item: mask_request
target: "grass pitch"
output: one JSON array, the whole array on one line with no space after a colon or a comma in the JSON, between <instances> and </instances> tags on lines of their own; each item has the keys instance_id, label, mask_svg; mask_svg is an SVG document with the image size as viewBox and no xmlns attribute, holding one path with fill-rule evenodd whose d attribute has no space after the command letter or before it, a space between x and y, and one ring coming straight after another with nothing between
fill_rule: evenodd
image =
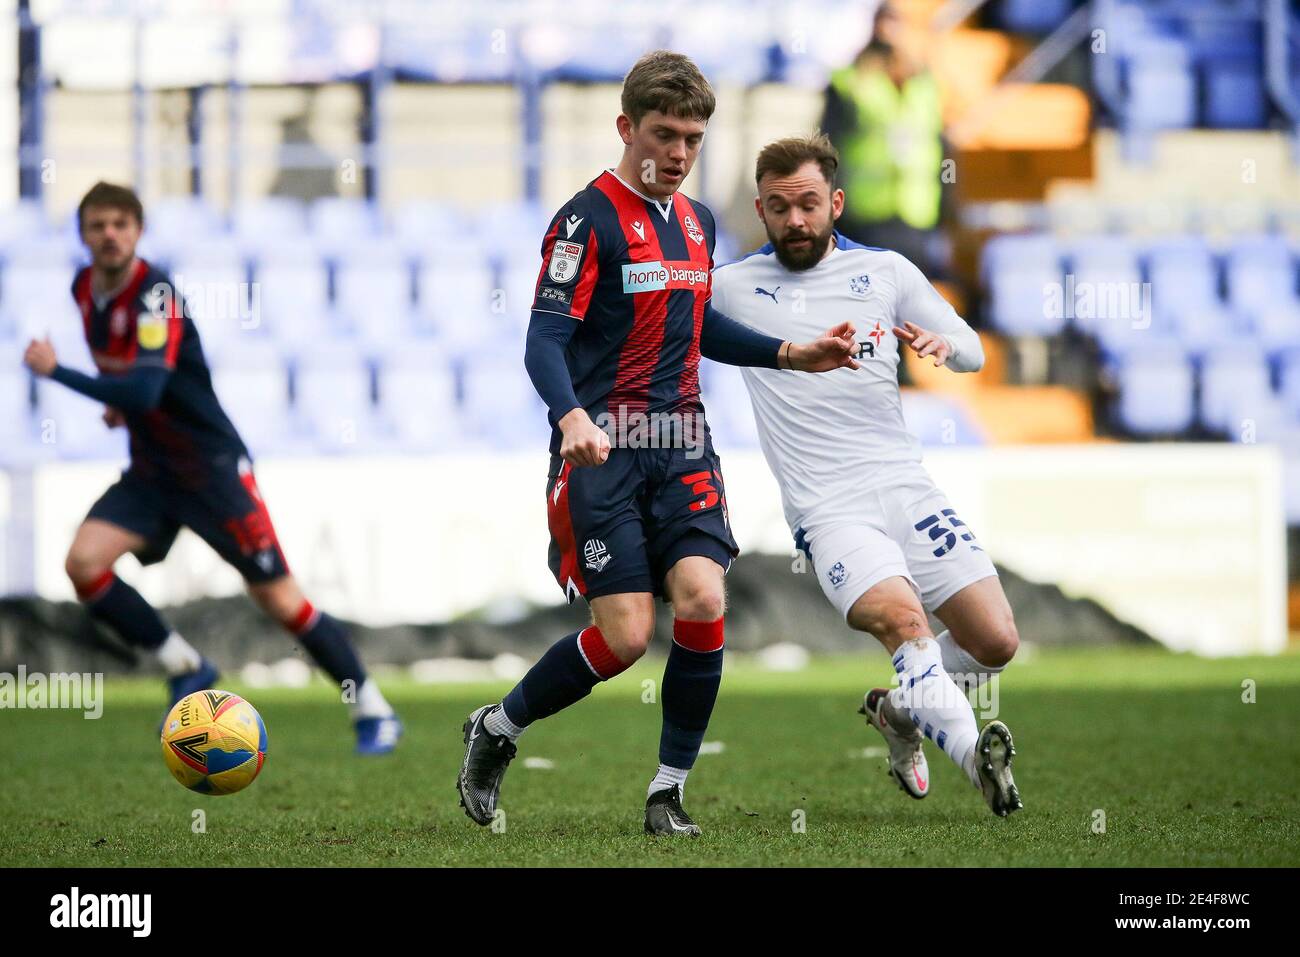
<instances>
[{"instance_id":1,"label":"grass pitch","mask_svg":"<svg viewBox=\"0 0 1300 957\"><path fill-rule=\"evenodd\" d=\"M855 714L862 692L890 672L882 654L818 660L799 673L769 673L733 655L703 753L688 785L685 804L706 832L700 840L652 840L641 833L645 787L656 763L660 708L642 700L647 680L658 681L663 662L644 662L565 712L528 731L503 786L504 831L478 828L459 809L453 784L462 754L461 725L469 710L504 693L509 684L424 686L401 680L385 684L408 730L395 756L355 758L345 712L323 683L304 690L258 690L222 683L255 703L269 727L269 757L260 778L242 794L212 799L182 790L164 769L155 729L165 707L160 680L109 680L103 718L85 721L79 712L0 710L0 858L9 866L420 865L775 865L1156 866L1300 865L1300 655L1207 661L1154 650L1112 650L1039 652L1013 664L1000 681L999 715L1014 730L1017 746L1016 777L1027 808L1006 820L995 819L950 762L928 743L933 791L923 802L907 798L886 774L882 739ZM206 811L206 834L192 830L194 809ZM1244 680L1255 682L1256 703L1243 703ZM547 759L551 766L527 767L528 759Z\"/></svg>"}]
</instances>

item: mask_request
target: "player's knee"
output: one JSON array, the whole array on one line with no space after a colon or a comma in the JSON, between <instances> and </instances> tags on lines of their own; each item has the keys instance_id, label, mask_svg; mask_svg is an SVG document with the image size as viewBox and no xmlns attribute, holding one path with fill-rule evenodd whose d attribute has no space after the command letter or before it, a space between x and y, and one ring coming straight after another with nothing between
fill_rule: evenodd
<instances>
[{"instance_id":1,"label":"player's knee","mask_svg":"<svg viewBox=\"0 0 1300 957\"><path fill-rule=\"evenodd\" d=\"M917 605L899 602L859 603L851 608L847 623L854 629L870 633L888 647L892 648L905 641L930 634L927 619L922 609Z\"/></svg>"},{"instance_id":2,"label":"player's knee","mask_svg":"<svg viewBox=\"0 0 1300 957\"><path fill-rule=\"evenodd\" d=\"M723 591L718 583L710 582L689 583L673 598L674 615L679 619L709 622L715 621L723 615L725 603Z\"/></svg>"},{"instance_id":3,"label":"player's knee","mask_svg":"<svg viewBox=\"0 0 1300 957\"><path fill-rule=\"evenodd\" d=\"M601 632L614 655L625 664L630 664L640 659L646 652L653 636L653 621L632 620L622 622L610 629L601 628Z\"/></svg>"},{"instance_id":4,"label":"player's knee","mask_svg":"<svg viewBox=\"0 0 1300 957\"><path fill-rule=\"evenodd\" d=\"M95 550L74 545L67 554L64 565L65 573L74 586L83 587L95 581L111 568Z\"/></svg>"},{"instance_id":5,"label":"player's knee","mask_svg":"<svg viewBox=\"0 0 1300 957\"><path fill-rule=\"evenodd\" d=\"M1003 667L1011 661L1019 648L1019 635L1013 618L1009 613L991 629L982 645L979 661L991 667Z\"/></svg>"},{"instance_id":6,"label":"player's knee","mask_svg":"<svg viewBox=\"0 0 1300 957\"><path fill-rule=\"evenodd\" d=\"M301 591L292 580L287 578L269 584L257 586L250 589L253 598L266 614L287 627L300 616L305 600Z\"/></svg>"}]
</instances>

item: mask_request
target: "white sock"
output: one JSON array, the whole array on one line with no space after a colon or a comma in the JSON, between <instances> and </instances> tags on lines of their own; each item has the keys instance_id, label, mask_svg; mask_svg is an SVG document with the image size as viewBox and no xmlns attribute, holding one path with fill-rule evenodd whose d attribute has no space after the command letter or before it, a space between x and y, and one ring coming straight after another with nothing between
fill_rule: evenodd
<instances>
[{"instance_id":1,"label":"white sock","mask_svg":"<svg viewBox=\"0 0 1300 957\"><path fill-rule=\"evenodd\" d=\"M156 657L170 678L196 671L202 666L202 656L175 631L171 631L155 653Z\"/></svg>"},{"instance_id":2,"label":"white sock","mask_svg":"<svg viewBox=\"0 0 1300 957\"><path fill-rule=\"evenodd\" d=\"M385 718L393 716L394 711L384 697L373 679L367 677L357 691L356 701L349 703L349 710L354 721L361 718Z\"/></svg>"},{"instance_id":3,"label":"white sock","mask_svg":"<svg viewBox=\"0 0 1300 957\"><path fill-rule=\"evenodd\" d=\"M1001 672L1005 666L988 666L976 660L952 638L950 631L945 630L935 638L939 646L944 669L958 686L967 693L980 687L988 681L991 676Z\"/></svg>"},{"instance_id":4,"label":"white sock","mask_svg":"<svg viewBox=\"0 0 1300 957\"><path fill-rule=\"evenodd\" d=\"M517 740L525 730L527 726L517 726L507 716L502 706L498 705L484 717L484 728L493 735L503 735L513 742Z\"/></svg>"},{"instance_id":5,"label":"white sock","mask_svg":"<svg viewBox=\"0 0 1300 957\"><path fill-rule=\"evenodd\" d=\"M689 769L680 769L660 764L657 771L648 788L647 797L676 785L684 793L684 786L689 773Z\"/></svg>"},{"instance_id":6,"label":"white sock","mask_svg":"<svg viewBox=\"0 0 1300 957\"><path fill-rule=\"evenodd\" d=\"M979 733L973 710L965 695L945 671L938 644L933 638L923 637L904 642L894 654L892 661L901 683L889 692L890 703L910 716L912 722L965 772L972 782L978 786L978 777L975 770L975 751Z\"/></svg>"}]
</instances>

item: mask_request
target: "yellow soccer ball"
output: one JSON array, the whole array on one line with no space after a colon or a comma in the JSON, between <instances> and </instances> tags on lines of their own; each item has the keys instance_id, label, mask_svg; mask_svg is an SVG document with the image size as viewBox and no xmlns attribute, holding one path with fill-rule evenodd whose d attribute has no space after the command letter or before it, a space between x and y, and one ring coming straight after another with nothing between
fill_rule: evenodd
<instances>
[{"instance_id":1,"label":"yellow soccer ball","mask_svg":"<svg viewBox=\"0 0 1300 957\"><path fill-rule=\"evenodd\" d=\"M251 704L233 693L219 690L202 690L186 696L176 703L164 720L161 737L163 758L170 772L181 785L196 792L212 795L233 794L247 787L258 775L263 765L267 749L267 732L261 717Z\"/></svg>"}]
</instances>

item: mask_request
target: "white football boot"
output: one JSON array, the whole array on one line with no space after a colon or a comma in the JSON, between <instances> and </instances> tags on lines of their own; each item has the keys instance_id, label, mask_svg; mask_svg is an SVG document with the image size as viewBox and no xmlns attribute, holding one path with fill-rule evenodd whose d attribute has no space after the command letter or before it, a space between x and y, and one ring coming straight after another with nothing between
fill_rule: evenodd
<instances>
[{"instance_id":1,"label":"white football boot","mask_svg":"<svg viewBox=\"0 0 1300 957\"><path fill-rule=\"evenodd\" d=\"M888 700L889 689L877 688L865 694L860 714L866 715L868 723L879 730L888 745L890 772L905 792L915 799L925 798L929 791L929 774L927 761L922 748L923 736L904 715L899 714Z\"/></svg>"}]
</instances>

